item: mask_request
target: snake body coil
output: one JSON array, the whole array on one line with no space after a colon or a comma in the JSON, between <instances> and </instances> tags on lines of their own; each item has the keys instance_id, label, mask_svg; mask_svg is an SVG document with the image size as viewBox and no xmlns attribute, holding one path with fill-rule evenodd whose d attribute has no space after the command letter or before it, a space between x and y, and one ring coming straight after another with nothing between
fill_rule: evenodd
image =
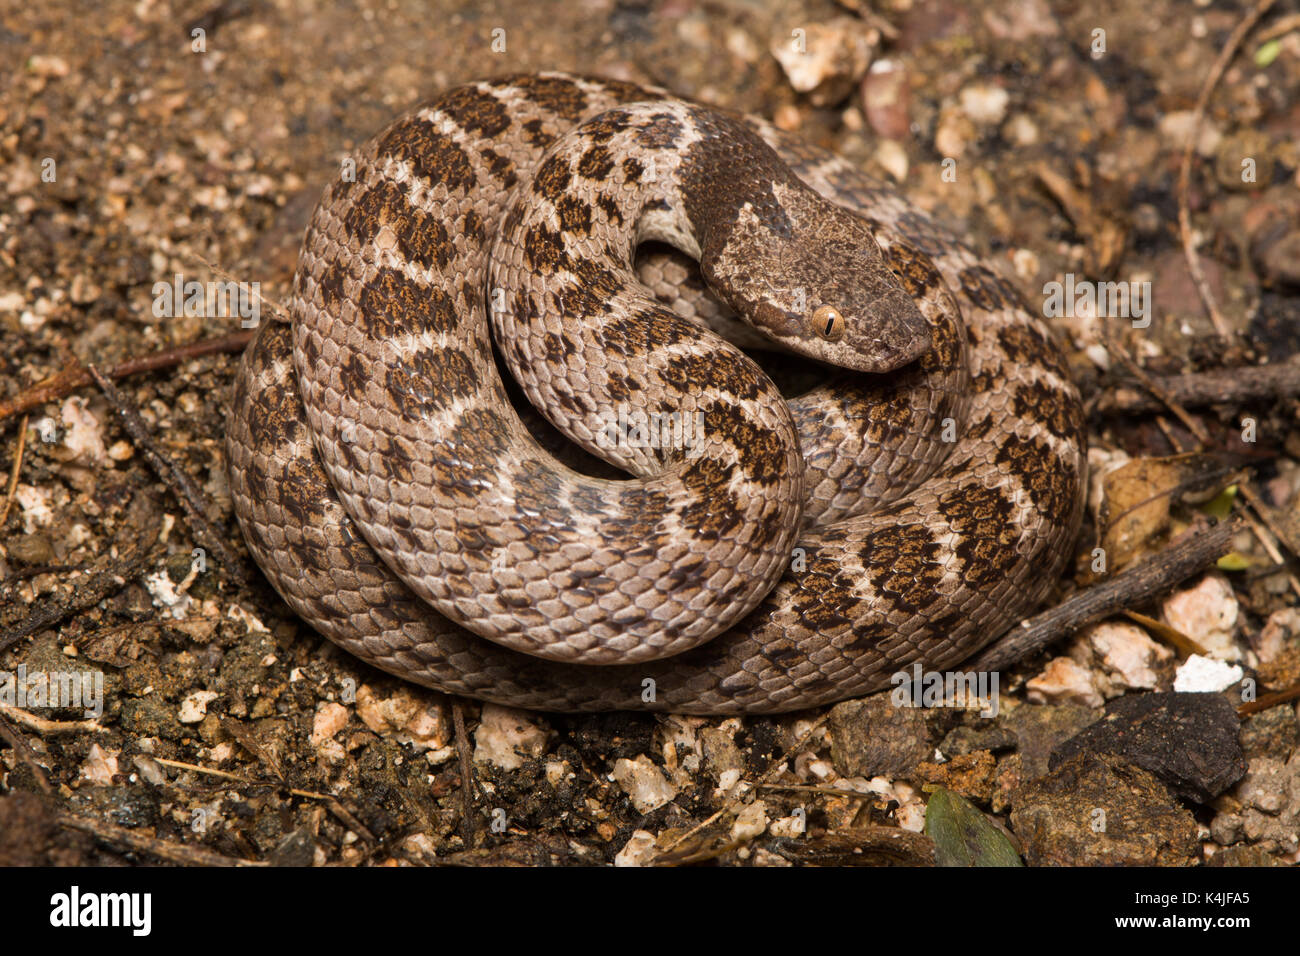
<instances>
[{"instance_id":1,"label":"snake body coil","mask_svg":"<svg viewBox=\"0 0 1300 956\"><path fill-rule=\"evenodd\" d=\"M252 555L290 606L319 632L376 667L439 690L532 709L749 713L793 710L871 692L917 660L936 670L956 665L1036 604L1066 561L1082 510L1084 441L1080 400L1048 336L1004 279L889 188L766 124L628 84L543 73L461 86L400 119L359 151L354 174L327 188L304 239L287 325L267 323L243 357L226 444L233 501ZM787 402L749 357L704 326L835 365L818 388ZM624 473L618 479L568 465L546 449L554 429ZM496 366L489 329L494 327L501 360L551 424L526 423L514 409ZM698 261L709 295L664 253L631 268L638 243L666 242ZM624 421L673 423L672 442L628 441Z\"/></svg>"}]
</instances>

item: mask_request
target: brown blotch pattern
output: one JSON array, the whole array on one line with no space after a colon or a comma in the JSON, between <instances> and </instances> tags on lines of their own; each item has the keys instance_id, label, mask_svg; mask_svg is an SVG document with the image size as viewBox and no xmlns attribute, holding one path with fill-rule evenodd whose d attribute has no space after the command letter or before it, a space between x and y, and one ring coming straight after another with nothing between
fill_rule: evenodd
<instances>
[{"instance_id":1,"label":"brown blotch pattern","mask_svg":"<svg viewBox=\"0 0 1300 956\"><path fill-rule=\"evenodd\" d=\"M559 154L552 154L543 161L537 169L533 177L532 191L554 205L567 195L572 179L572 172L567 158Z\"/></svg>"},{"instance_id":2,"label":"brown blotch pattern","mask_svg":"<svg viewBox=\"0 0 1300 956\"><path fill-rule=\"evenodd\" d=\"M410 329L450 332L456 328L459 321L454 302L443 290L420 285L409 278L404 272L385 267L379 270L370 282L363 285L357 302L360 324L370 338L381 340Z\"/></svg>"},{"instance_id":3,"label":"brown blotch pattern","mask_svg":"<svg viewBox=\"0 0 1300 956\"><path fill-rule=\"evenodd\" d=\"M414 419L435 413L449 406L455 399L469 397L477 391L479 382L471 358L458 349L444 349L436 353L421 351L408 358L406 362L388 370L384 380L385 390L391 409L403 417Z\"/></svg>"},{"instance_id":4,"label":"brown blotch pattern","mask_svg":"<svg viewBox=\"0 0 1300 956\"><path fill-rule=\"evenodd\" d=\"M962 270L958 277L963 291L973 304L988 311L1003 309L1016 309L1020 307L1019 297L1011 285L986 267L976 265Z\"/></svg>"},{"instance_id":5,"label":"brown blotch pattern","mask_svg":"<svg viewBox=\"0 0 1300 956\"><path fill-rule=\"evenodd\" d=\"M936 509L962 537L956 549L958 557L963 561L962 580L971 587L979 589L986 588L1003 580L1014 566L1017 556L1015 549L1018 535L1013 525L1013 504L1001 491L981 486L971 486L941 495Z\"/></svg>"},{"instance_id":6,"label":"brown blotch pattern","mask_svg":"<svg viewBox=\"0 0 1300 956\"><path fill-rule=\"evenodd\" d=\"M577 173L587 179L603 182L609 175L616 163L608 147L596 144L588 148L579 159L577 166Z\"/></svg>"},{"instance_id":7,"label":"brown blotch pattern","mask_svg":"<svg viewBox=\"0 0 1300 956\"><path fill-rule=\"evenodd\" d=\"M1066 466L1046 443L1036 438L1025 440L1014 434L1009 434L997 451L995 461L1006 465L1023 483L1035 510L1050 521L1060 521L1072 512L1077 490L1078 477L1074 470Z\"/></svg>"},{"instance_id":8,"label":"brown blotch pattern","mask_svg":"<svg viewBox=\"0 0 1300 956\"><path fill-rule=\"evenodd\" d=\"M449 190L471 189L476 181L470 158L460 146L449 136L436 130L429 121L413 116L397 122L381 137L376 146L379 155L409 161L413 174L428 181L445 183Z\"/></svg>"},{"instance_id":9,"label":"brown blotch pattern","mask_svg":"<svg viewBox=\"0 0 1300 956\"><path fill-rule=\"evenodd\" d=\"M443 96L438 102L441 111L464 129L487 138L497 137L511 126L511 118L503 103L494 95L471 86L462 86Z\"/></svg>"},{"instance_id":10,"label":"brown blotch pattern","mask_svg":"<svg viewBox=\"0 0 1300 956\"><path fill-rule=\"evenodd\" d=\"M427 269L432 267L445 268L455 251L446 226L440 217L411 206L400 185L384 179L361 194L344 218L345 227L358 245L365 245L372 241L383 227L388 226L396 237L399 249L405 257Z\"/></svg>"},{"instance_id":11,"label":"brown blotch pattern","mask_svg":"<svg viewBox=\"0 0 1300 956\"><path fill-rule=\"evenodd\" d=\"M1058 438L1073 441L1079 439L1081 422L1080 417L1060 390L1038 381L1018 385L1012 395L1012 408L1016 414L1027 421L1042 422L1051 433Z\"/></svg>"},{"instance_id":12,"label":"brown blotch pattern","mask_svg":"<svg viewBox=\"0 0 1300 956\"><path fill-rule=\"evenodd\" d=\"M1026 366L1037 365L1053 373L1065 381L1070 381L1070 376L1057 348L1039 331L1028 326L1014 325L998 329L997 336L998 342L1011 360Z\"/></svg>"},{"instance_id":13,"label":"brown blotch pattern","mask_svg":"<svg viewBox=\"0 0 1300 956\"><path fill-rule=\"evenodd\" d=\"M529 75L506 80L510 85L519 90L533 103L545 110L571 122L579 120L589 104L587 96L577 84L560 78Z\"/></svg>"},{"instance_id":14,"label":"brown blotch pattern","mask_svg":"<svg viewBox=\"0 0 1300 956\"><path fill-rule=\"evenodd\" d=\"M910 613L916 613L931 602L946 570L940 558L944 550L924 526L906 524L879 528L866 543L859 556L879 590L891 596L893 604Z\"/></svg>"}]
</instances>

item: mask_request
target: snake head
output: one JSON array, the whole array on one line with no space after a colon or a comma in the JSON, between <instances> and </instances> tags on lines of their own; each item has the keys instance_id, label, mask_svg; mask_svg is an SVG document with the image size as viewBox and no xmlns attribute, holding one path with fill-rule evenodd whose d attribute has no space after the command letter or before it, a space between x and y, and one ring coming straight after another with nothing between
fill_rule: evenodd
<instances>
[{"instance_id":1,"label":"snake head","mask_svg":"<svg viewBox=\"0 0 1300 956\"><path fill-rule=\"evenodd\" d=\"M700 265L705 281L744 319L767 337L790 351L831 365L871 373L887 372L913 361L932 346L930 327L898 277L891 271L865 221L826 200L801 185L773 184L779 214L760 218L749 205L741 209L733 222L702 249Z\"/></svg>"}]
</instances>

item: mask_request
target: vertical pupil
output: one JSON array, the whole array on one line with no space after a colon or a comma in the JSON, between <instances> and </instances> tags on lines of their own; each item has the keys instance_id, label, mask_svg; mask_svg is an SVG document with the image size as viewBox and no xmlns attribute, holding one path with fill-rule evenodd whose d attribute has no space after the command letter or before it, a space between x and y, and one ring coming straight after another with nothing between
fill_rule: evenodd
<instances>
[{"instance_id":1,"label":"vertical pupil","mask_svg":"<svg viewBox=\"0 0 1300 956\"><path fill-rule=\"evenodd\" d=\"M826 327L824 334L828 336L830 335L833 327L835 319L833 315L827 319Z\"/></svg>"}]
</instances>

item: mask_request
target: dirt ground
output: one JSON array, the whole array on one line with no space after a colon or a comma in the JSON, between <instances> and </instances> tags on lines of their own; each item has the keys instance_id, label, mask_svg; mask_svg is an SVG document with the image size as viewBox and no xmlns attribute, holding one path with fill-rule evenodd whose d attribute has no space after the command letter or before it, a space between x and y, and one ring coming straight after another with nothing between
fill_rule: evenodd
<instances>
[{"instance_id":1,"label":"dirt ground","mask_svg":"<svg viewBox=\"0 0 1300 956\"><path fill-rule=\"evenodd\" d=\"M235 566L203 550L171 480L161 480L93 384L0 419L0 469L7 478L0 529L0 672L102 674L102 714L0 699L0 863L548 864L662 861L746 865L967 862L1003 848L1028 863L1296 863L1300 849L1300 740L1294 699L1238 717L1238 705L1300 684L1297 542L1300 538L1300 405L1292 392L1191 406L1191 424L1166 408L1128 412L1106 405L1132 378L1121 353L1154 375L1284 364L1300 351L1300 33L1295 3L1280 3L1243 42L1195 126L1197 97L1250 2L899 0L486 2L243 0L204 4L0 0L0 399L9 400L75 361L107 368L136 356L241 331L239 315L155 316L156 282L228 280L256 285L268 303L286 299L302 232L318 196L346 153L411 105L463 80L530 69L566 69L658 84L694 98L767 116L887 177L998 263L1034 305L1065 275L1151 284L1151 324L1116 321L1109 352L1098 318L1069 314L1055 321L1091 410L1091 462L1098 476L1129 458L1157 460L1101 485L1058 599L1097 582L1096 548L1105 549L1113 572L1254 495L1260 508L1220 568L1132 609L1159 620L1066 639L1004 674L998 717L961 709L898 710L874 698L822 713L726 720L636 715L544 716L461 702L466 753L458 752L454 702L361 665L297 622L244 551L224 475L223 434L235 353L208 354L118 381L159 447L190 478ZM1192 721L1191 737L1227 726L1217 784L1140 754L1086 747L1068 760L1051 752L1126 698L1167 694L1188 651L1180 636L1196 639L1208 659L1243 669L1212 698L1233 705ZM1228 340L1221 339L1188 269L1178 228L1179 163L1194 130L1189 222ZM798 32L843 54L815 90L798 92L778 57ZM1070 814L1114 802L1112 832L1065 838ZM954 850L935 823L943 818L977 833Z\"/></svg>"}]
</instances>

